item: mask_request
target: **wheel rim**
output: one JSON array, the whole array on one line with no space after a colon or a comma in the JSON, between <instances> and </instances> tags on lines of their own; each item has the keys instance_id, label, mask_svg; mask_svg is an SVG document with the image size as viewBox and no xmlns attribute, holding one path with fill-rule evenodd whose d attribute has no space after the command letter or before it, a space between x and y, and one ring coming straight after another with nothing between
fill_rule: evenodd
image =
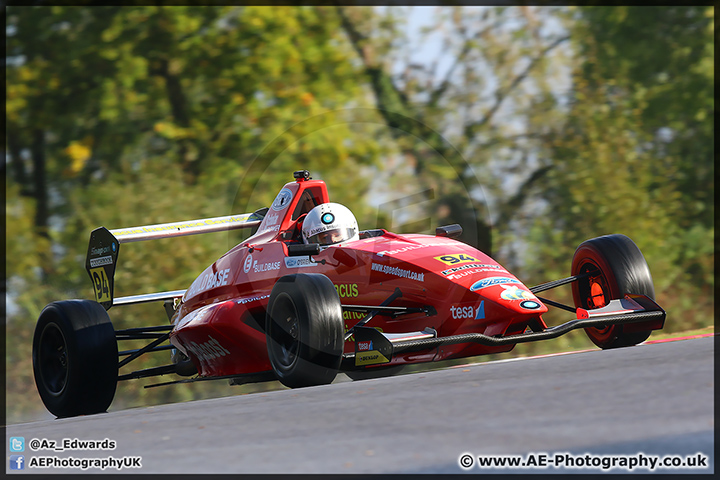
<instances>
[{"instance_id":1,"label":"wheel rim","mask_svg":"<svg viewBox=\"0 0 720 480\"><path fill-rule=\"evenodd\" d=\"M588 300L588 305L594 308L598 308L602 307L606 305L605 296L603 285L602 278L597 279L593 277L590 284L590 296Z\"/></svg>"},{"instance_id":2,"label":"wheel rim","mask_svg":"<svg viewBox=\"0 0 720 480\"><path fill-rule=\"evenodd\" d=\"M299 339L300 333L300 324L298 316L293 304L289 297L284 296L277 299L273 313L271 337L277 345L275 359L281 369L286 370L290 370L296 363L298 358L300 345Z\"/></svg>"},{"instance_id":3,"label":"wheel rim","mask_svg":"<svg viewBox=\"0 0 720 480\"><path fill-rule=\"evenodd\" d=\"M62 394L67 383L69 370L69 366L67 350L67 345L63 333L57 325L53 323L49 323L43 330L39 344L39 358L40 372L43 385L46 391L54 396L58 396Z\"/></svg>"},{"instance_id":4,"label":"wheel rim","mask_svg":"<svg viewBox=\"0 0 720 480\"><path fill-rule=\"evenodd\" d=\"M587 301L590 308L601 308L607 304L605 293L606 289L603 288L604 278L600 276L595 278L591 277L590 282L590 289ZM611 329L611 326L607 325L603 327L597 327L593 330L599 335L608 335Z\"/></svg>"},{"instance_id":5,"label":"wheel rim","mask_svg":"<svg viewBox=\"0 0 720 480\"><path fill-rule=\"evenodd\" d=\"M580 298L583 308L590 309L601 308L608 304L610 297L610 290L607 279L603 274L601 269L591 261L581 266L580 273L591 273L587 279L587 283L582 283L580 290ZM613 326L607 325L603 327L594 327L587 329L592 332L597 339L604 339L612 335Z\"/></svg>"}]
</instances>

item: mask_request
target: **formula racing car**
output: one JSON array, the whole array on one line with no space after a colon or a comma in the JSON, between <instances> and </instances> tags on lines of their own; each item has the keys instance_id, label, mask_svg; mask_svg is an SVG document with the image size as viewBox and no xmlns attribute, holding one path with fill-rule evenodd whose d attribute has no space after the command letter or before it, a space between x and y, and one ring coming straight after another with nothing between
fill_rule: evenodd
<instances>
[{"instance_id":1,"label":"formula racing car","mask_svg":"<svg viewBox=\"0 0 720 480\"><path fill-rule=\"evenodd\" d=\"M350 210L330 201L324 181L312 179L304 169L280 190L270 207L247 214L111 230L101 227L91 233L85 266L94 286L95 299L56 301L43 308L34 333L32 354L35 382L45 407L58 418L106 411L112 402L118 381L170 374L186 377L159 385L213 379L229 379L231 384L276 380L291 388L330 384L340 371L353 379L389 375L407 365L510 351L518 343L554 338L576 329L584 329L595 344L603 349L636 345L665 324L665 311L654 302L654 287L648 266L638 247L626 235L607 235L582 242L572 258L570 276L529 288L485 253L455 239L463 232L459 225L439 226L434 235L392 233L383 229L359 230ZM208 266L187 289L114 298L114 278L121 244L148 240L229 230L256 229L255 233ZM115 330L107 313L111 307L162 301L168 320L163 325ZM172 358L169 364L120 374L120 370L141 355L160 351ZM575 305L569 306L536 295L543 291L570 284ZM564 324L549 327L542 318L550 306L569 311L573 317ZM118 342L148 339L143 348L118 350Z\"/></svg>"}]
</instances>

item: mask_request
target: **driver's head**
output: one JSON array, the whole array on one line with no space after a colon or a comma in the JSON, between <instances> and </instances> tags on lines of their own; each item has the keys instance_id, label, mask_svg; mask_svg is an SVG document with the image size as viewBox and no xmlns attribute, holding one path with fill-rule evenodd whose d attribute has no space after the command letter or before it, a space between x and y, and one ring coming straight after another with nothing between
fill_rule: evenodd
<instances>
[{"instance_id":1,"label":"driver's head","mask_svg":"<svg viewBox=\"0 0 720 480\"><path fill-rule=\"evenodd\" d=\"M317 243L321 245L328 245L357 240L359 237L359 229L355 218L351 211L346 207L337 203L325 203L316 206L308 213L303 222L302 233L304 243Z\"/></svg>"}]
</instances>

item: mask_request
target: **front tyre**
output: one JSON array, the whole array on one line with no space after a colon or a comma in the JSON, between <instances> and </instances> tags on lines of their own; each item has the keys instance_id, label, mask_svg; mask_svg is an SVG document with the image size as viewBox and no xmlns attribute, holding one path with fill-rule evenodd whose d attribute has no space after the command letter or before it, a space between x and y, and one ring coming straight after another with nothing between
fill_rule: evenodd
<instances>
[{"instance_id":1,"label":"front tyre","mask_svg":"<svg viewBox=\"0 0 720 480\"><path fill-rule=\"evenodd\" d=\"M342 310L340 300L332 282L323 274L293 274L281 277L274 286L269 299L266 320L266 335L269 358L274 372L281 383L290 388L327 384L334 380L341 362L344 344Z\"/></svg>"},{"instance_id":2,"label":"front tyre","mask_svg":"<svg viewBox=\"0 0 720 480\"><path fill-rule=\"evenodd\" d=\"M572 260L571 275L589 273L588 277L573 283L572 289L575 306L585 309L599 308L608 304L610 300L624 298L625 294L643 294L654 300L655 295L653 283L649 268L639 248L629 237L619 234L615 234L594 238L583 242L577 249ZM586 333L594 344L603 349L631 346L645 341L650 336L651 330L628 331L628 325L609 325L602 328L585 328Z\"/></svg>"},{"instance_id":3,"label":"front tyre","mask_svg":"<svg viewBox=\"0 0 720 480\"><path fill-rule=\"evenodd\" d=\"M34 334L32 354L35 383L43 403L50 412L58 417L67 417L105 412L112 402L116 389L118 373L118 350L114 329L105 309L97 302L85 300L69 300L50 303L44 308L39 317Z\"/></svg>"}]
</instances>

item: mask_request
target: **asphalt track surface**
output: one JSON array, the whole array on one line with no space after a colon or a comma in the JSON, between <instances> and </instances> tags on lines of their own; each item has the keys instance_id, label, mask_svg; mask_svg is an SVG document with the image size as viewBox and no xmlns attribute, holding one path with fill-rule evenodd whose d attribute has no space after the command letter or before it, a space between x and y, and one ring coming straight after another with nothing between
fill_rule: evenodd
<instances>
[{"instance_id":1,"label":"asphalt track surface","mask_svg":"<svg viewBox=\"0 0 720 480\"><path fill-rule=\"evenodd\" d=\"M707 456L708 468L681 471L705 474L714 473L714 336L604 351L596 350L570 354L490 362L360 382L345 381L326 386L269 392L119 411L98 415L7 426L6 436L44 439L116 440L117 447L110 451L33 452L26 446L25 459L42 456L89 458L141 456L142 468L121 473L477 473L605 473L601 468L479 468L476 462L480 455L511 455L546 454L553 459L558 454L605 456L609 455L688 456L700 453ZM75 468L9 470L7 454L7 473L84 473ZM475 458L473 467L466 470L459 465L459 458L466 452ZM658 469L656 473L680 473L679 469ZM634 468L631 473L649 473L648 469ZM614 468L606 473L628 473ZM88 469L85 473L100 473L98 469Z\"/></svg>"}]
</instances>

